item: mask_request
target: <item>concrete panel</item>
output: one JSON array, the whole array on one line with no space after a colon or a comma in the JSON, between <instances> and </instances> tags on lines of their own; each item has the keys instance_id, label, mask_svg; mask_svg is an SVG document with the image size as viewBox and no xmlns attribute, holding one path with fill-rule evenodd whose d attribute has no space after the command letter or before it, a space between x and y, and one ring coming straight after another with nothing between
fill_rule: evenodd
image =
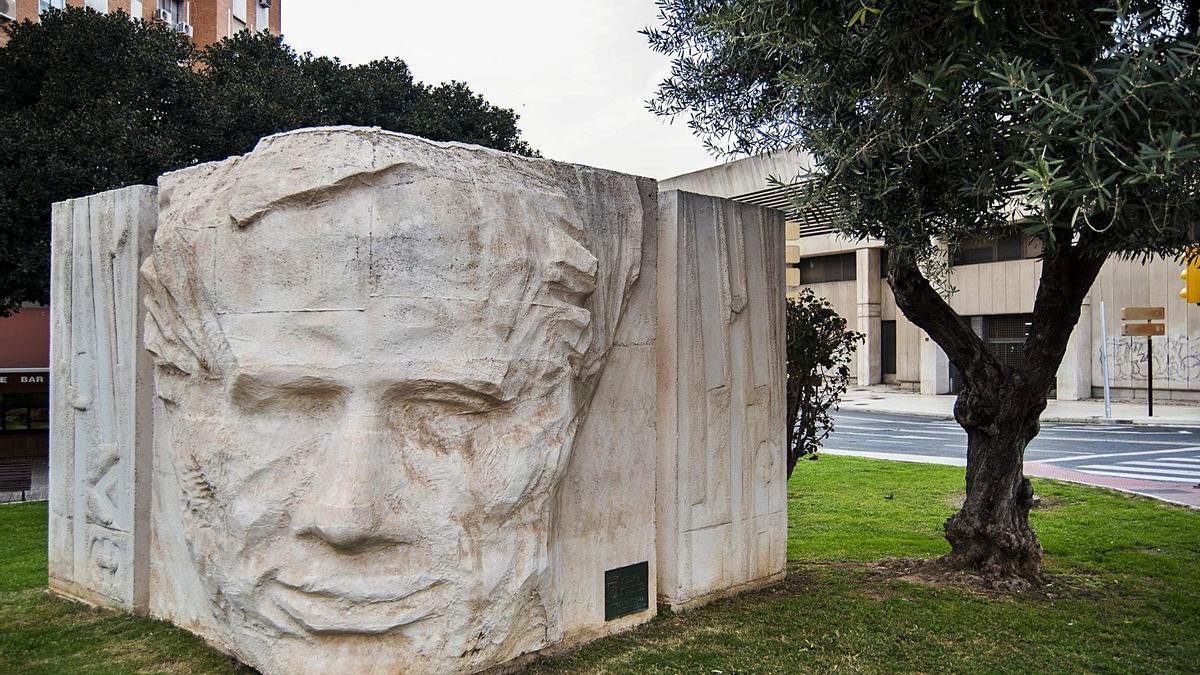
<instances>
[{"instance_id":1,"label":"concrete panel","mask_svg":"<svg viewBox=\"0 0 1200 675\"><path fill-rule=\"evenodd\" d=\"M52 590L97 604L143 612L147 608L149 528L149 484L151 465L151 358L141 344L143 285L138 274L156 225L156 187L137 186L54 204L52 222L52 342L49 555L49 585Z\"/></svg>"},{"instance_id":2,"label":"concrete panel","mask_svg":"<svg viewBox=\"0 0 1200 675\"><path fill-rule=\"evenodd\" d=\"M658 502L659 599L676 609L694 606L728 593L774 581L783 576L786 556L786 510L784 393L783 222L778 213L714 198L676 192L661 194L659 227Z\"/></svg>"}]
</instances>

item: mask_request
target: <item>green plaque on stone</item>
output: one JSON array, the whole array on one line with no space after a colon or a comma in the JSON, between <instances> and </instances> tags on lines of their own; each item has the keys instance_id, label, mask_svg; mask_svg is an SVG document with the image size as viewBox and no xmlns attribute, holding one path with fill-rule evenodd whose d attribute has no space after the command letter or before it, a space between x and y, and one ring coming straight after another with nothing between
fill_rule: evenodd
<instances>
[{"instance_id":1,"label":"green plaque on stone","mask_svg":"<svg viewBox=\"0 0 1200 675\"><path fill-rule=\"evenodd\" d=\"M648 562L642 562L627 566L608 570L605 573L605 620L608 621L647 610L649 606Z\"/></svg>"}]
</instances>

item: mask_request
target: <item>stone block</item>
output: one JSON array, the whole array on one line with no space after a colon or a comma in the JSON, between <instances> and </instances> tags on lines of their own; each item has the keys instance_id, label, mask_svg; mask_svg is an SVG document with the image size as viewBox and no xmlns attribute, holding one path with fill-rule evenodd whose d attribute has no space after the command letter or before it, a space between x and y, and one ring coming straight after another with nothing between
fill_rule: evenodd
<instances>
[{"instance_id":1,"label":"stone block","mask_svg":"<svg viewBox=\"0 0 1200 675\"><path fill-rule=\"evenodd\" d=\"M151 450L151 359L141 346L143 285L138 274L156 225L156 187L136 186L54 204L52 222L52 339L49 552L49 585L52 590L97 604L143 612L147 608Z\"/></svg>"},{"instance_id":2,"label":"stone block","mask_svg":"<svg viewBox=\"0 0 1200 675\"><path fill-rule=\"evenodd\" d=\"M151 613L197 633L263 673L474 672L646 622L655 613L653 573L642 588L624 589L631 613L610 617L608 572L633 565L654 568L656 186L652 180L362 128L323 128L269 136L247 155L162 176L158 233L143 275L149 285L146 343L156 360Z\"/></svg>"},{"instance_id":3,"label":"stone block","mask_svg":"<svg viewBox=\"0 0 1200 675\"><path fill-rule=\"evenodd\" d=\"M659 598L674 609L693 607L714 598L782 579L786 561L786 483L784 403L785 352L784 319L784 221L778 212L712 197L672 191L660 194L658 252L658 476L657 533Z\"/></svg>"}]
</instances>

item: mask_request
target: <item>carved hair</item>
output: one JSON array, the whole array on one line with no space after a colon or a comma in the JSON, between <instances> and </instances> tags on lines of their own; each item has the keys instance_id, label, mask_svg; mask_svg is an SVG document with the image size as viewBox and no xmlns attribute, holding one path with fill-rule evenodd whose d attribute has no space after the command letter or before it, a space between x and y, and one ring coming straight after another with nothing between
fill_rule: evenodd
<instances>
[{"instance_id":1,"label":"carved hair","mask_svg":"<svg viewBox=\"0 0 1200 675\"><path fill-rule=\"evenodd\" d=\"M478 257L494 267L475 273L489 291L479 310L501 328L516 353L543 355L569 368L585 400L589 397L615 336L625 303L640 270L643 208L635 178L587 168L524 158L470 146L434 142L375 129L336 127L295 131L266 138L249 154L171 174L162 177L160 220L152 254L142 269L147 285L146 347L155 355L159 372L206 378L223 378L236 365L219 320L204 256L219 255L212 234L220 227L235 232L274 225L258 222L274 211L328 205L352 190L383 190L431 177L453 187L455 199L474 200L480 211L494 207L498 241L485 239ZM450 228L472 227L472 223L440 222L435 212L431 222ZM437 210L437 202L412 206Z\"/></svg>"}]
</instances>

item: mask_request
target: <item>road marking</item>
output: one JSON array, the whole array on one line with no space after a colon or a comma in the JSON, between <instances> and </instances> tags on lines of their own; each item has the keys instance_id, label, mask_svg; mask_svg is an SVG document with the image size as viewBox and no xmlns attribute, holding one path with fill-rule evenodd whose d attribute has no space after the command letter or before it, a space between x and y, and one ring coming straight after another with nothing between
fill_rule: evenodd
<instances>
[{"instance_id":1,"label":"road marking","mask_svg":"<svg viewBox=\"0 0 1200 675\"><path fill-rule=\"evenodd\" d=\"M1200 478L1200 471L1182 471L1174 469L1162 469L1135 467L1124 464L1118 465L1092 465L1079 467L1084 470L1096 469L1101 470L1113 470L1155 474L1162 474L1187 477L1184 480L1196 478Z\"/></svg>"},{"instance_id":2,"label":"road marking","mask_svg":"<svg viewBox=\"0 0 1200 675\"><path fill-rule=\"evenodd\" d=\"M1066 441L1078 443L1105 443L1125 445L1159 445L1178 446L1185 441L1160 441L1138 440L1128 440L1122 439L1118 441L1102 438L1078 438L1054 436L1038 435L1034 440L1061 441Z\"/></svg>"},{"instance_id":3,"label":"road marking","mask_svg":"<svg viewBox=\"0 0 1200 675\"><path fill-rule=\"evenodd\" d=\"M1077 429L1073 428L1060 426L1048 427L1043 426L1043 431L1054 432L1076 433L1093 434L1102 434L1106 435L1117 434L1124 434L1141 436L1152 435L1187 435L1192 433L1190 431L1182 430L1154 430L1134 431L1126 429L1102 428Z\"/></svg>"},{"instance_id":4,"label":"road marking","mask_svg":"<svg viewBox=\"0 0 1200 675\"><path fill-rule=\"evenodd\" d=\"M1136 461L1122 462L1123 465L1139 465L1161 467L1171 467L1181 469L1193 469L1200 470L1200 465L1186 463L1173 459L1171 460L1141 461Z\"/></svg>"},{"instance_id":5,"label":"road marking","mask_svg":"<svg viewBox=\"0 0 1200 675\"><path fill-rule=\"evenodd\" d=\"M1177 480L1167 477L1131 474L1123 472L1109 471L1088 470L1083 473L1113 477L1128 478L1149 481L1173 483L1178 484L1191 484L1195 479L1185 480Z\"/></svg>"},{"instance_id":6,"label":"road marking","mask_svg":"<svg viewBox=\"0 0 1200 675\"><path fill-rule=\"evenodd\" d=\"M1117 457L1134 456L1186 452L1196 452L1200 451L1200 447L1189 447L1184 448L1127 452L1105 453L1040 460L1041 463L1049 463L1082 460Z\"/></svg>"}]
</instances>

